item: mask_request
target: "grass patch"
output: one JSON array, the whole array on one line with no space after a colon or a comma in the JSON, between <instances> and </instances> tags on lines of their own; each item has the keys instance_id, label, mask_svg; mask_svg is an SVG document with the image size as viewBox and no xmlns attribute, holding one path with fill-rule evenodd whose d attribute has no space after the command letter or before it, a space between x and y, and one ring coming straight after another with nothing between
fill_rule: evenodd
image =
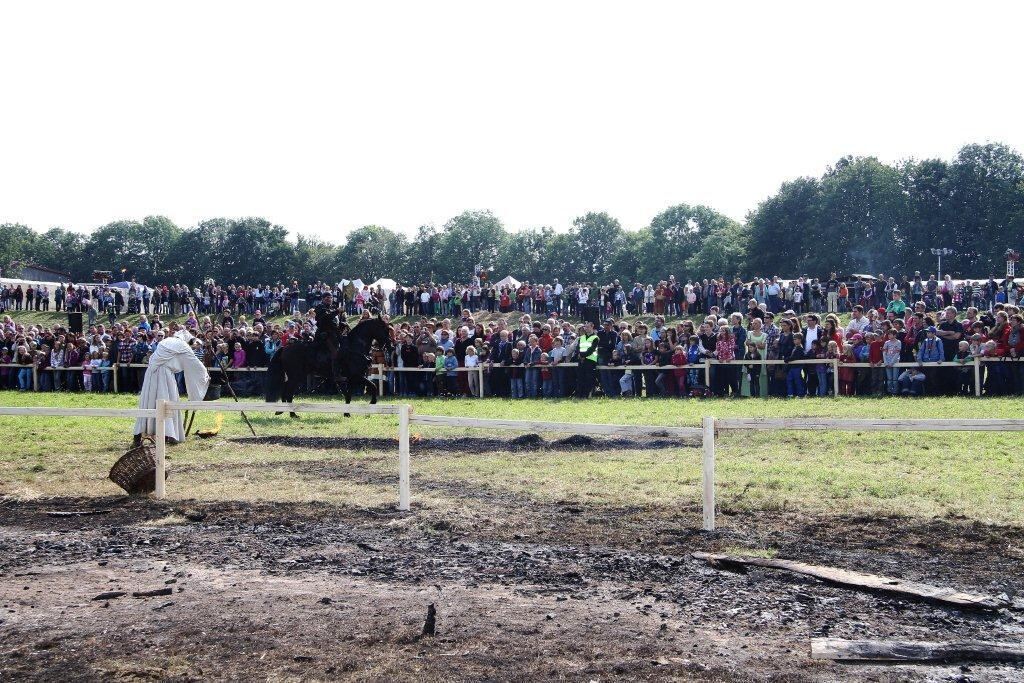
<instances>
[{"instance_id":1,"label":"grass patch","mask_svg":"<svg viewBox=\"0 0 1024 683\"><path fill-rule=\"evenodd\" d=\"M983 521L1024 524L1024 462L1018 433L755 431L722 433L718 443L717 493L720 506L737 510L779 509L827 513L895 513L926 517L961 515ZM639 445L619 451L464 452L458 448L413 453L413 496L416 503L444 509L461 506L459 488L508 493L541 502L569 501L598 506L678 507L700 501L700 451L693 448L644 449ZM211 440L194 440L170 449L170 498L181 499L305 502L318 501L351 506L389 506L396 501L397 450L324 450L244 443L248 430L237 413L225 413L223 432ZM590 401L412 400L416 413L546 421L697 426L704 415L723 417L1020 417L1020 399L926 398L921 400L844 398L800 400L594 400ZM110 466L128 447L132 424L128 419L94 418L0 417L0 495L24 499L68 495L117 495L121 491L105 478ZM392 416L353 416L303 415L300 421L260 413L249 417L260 435L396 438L398 420ZM78 407L135 407L135 396L0 393L0 404ZM415 426L423 437L481 436L482 430ZM213 413L201 413L195 428L213 425ZM512 439L516 432L500 432L499 437ZM364 477L346 475L357 468Z\"/></svg>"}]
</instances>

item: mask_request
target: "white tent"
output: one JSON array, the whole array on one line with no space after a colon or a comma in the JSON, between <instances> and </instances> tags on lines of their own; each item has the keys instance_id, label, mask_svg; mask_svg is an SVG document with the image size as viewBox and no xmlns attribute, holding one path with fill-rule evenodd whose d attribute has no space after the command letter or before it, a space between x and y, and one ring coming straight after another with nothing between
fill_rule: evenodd
<instances>
[{"instance_id":1,"label":"white tent","mask_svg":"<svg viewBox=\"0 0 1024 683\"><path fill-rule=\"evenodd\" d=\"M371 290L376 290L377 286L381 288L385 295L388 295L398 287L397 283L395 280L388 278L380 278L369 285Z\"/></svg>"},{"instance_id":2,"label":"white tent","mask_svg":"<svg viewBox=\"0 0 1024 683\"><path fill-rule=\"evenodd\" d=\"M506 276L505 278L498 282L493 285L499 289L503 287L517 288L521 286L522 283L511 276Z\"/></svg>"}]
</instances>

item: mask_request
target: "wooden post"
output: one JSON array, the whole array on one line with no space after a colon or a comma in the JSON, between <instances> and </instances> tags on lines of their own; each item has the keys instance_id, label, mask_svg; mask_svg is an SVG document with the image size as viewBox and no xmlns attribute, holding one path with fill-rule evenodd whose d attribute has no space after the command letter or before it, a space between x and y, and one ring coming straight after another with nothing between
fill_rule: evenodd
<instances>
[{"instance_id":1,"label":"wooden post","mask_svg":"<svg viewBox=\"0 0 1024 683\"><path fill-rule=\"evenodd\" d=\"M838 398L840 393L839 390L839 359L837 358L832 359L833 367L833 386L834 398Z\"/></svg>"},{"instance_id":2,"label":"wooden post","mask_svg":"<svg viewBox=\"0 0 1024 683\"><path fill-rule=\"evenodd\" d=\"M384 396L384 372L385 364L377 364L378 372L378 396Z\"/></svg>"},{"instance_id":3,"label":"wooden post","mask_svg":"<svg viewBox=\"0 0 1024 683\"><path fill-rule=\"evenodd\" d=\"M482 364L478 363L477 367L478 377L478 391L480 399L485 397L484 380L484 369Z\"/></svg>"},{"instance_id":4,"label":"wooden post","mask_svg":"<svg viewBox=\"0 0 1024 683\"><path fill-rule=\"evenodd\" d=\"M156 403L155 432L155 452L156 456L155 481L155 488L154 493L156 498L162 499L166 496L165 485L166 435L167 401L159 398Z\"/></svg>"},{"instance_id":5,"label":"wooden post","mask_svg":"<svg viewBox=\"0 0 1024 683\"><path fill-rule=\"evenodd\" d=\"M119 393L119 364L116 363L111 366L113 375L113 393Z\"/></svg>"},{"instance_id":6,"label":"wooden post","mask_svg":"<svg viewBox=\"0 0 1024 683\"><path fill-rule=\"evenodd\" d=\"M38 372L38 368L34 361L33 364L32 369L33 387L33 391L37 392L39 391Z\"/></svg>"},{"instance_id":7,"label":"wooden post","mask_svg":"<svg viewBox=\"0 0 1024 683\"><path fill-rule=\"evenodd\" d=\"M703 527L705 531L713 531L715 527L715 493L714 489L715 479L715 417L703 417L702 423L703 429Z\"/></svg>"},{"instance_id":8,"label":"wooden post","mask_svg":"<svg viewBox=\"0 0 1024 683\"><path fill-rule=\"evenodd\" d=\"M974 357L974 374L975 396L980 397L982 393L981 378L981 362L980 357Z\"/></svg>"},{"instance_id":9,"label":"wooden post","mask_svg":"<svg viewBox=\"0 0 1024 683\"><path fill-rule=\"evenodd\" d=\"M705 387L707 391L711 392L711 366L712 360L708 357L705 361L705 367L704 371L705 377Z\"/></svg>"},{"instance_id":10,"label":"wooden post","mask_svg":"<svg viewBox=\"0 0 1024 683\"><path fill-rule=\"evenodd\" d=\"M410 417L411 405L403 403L399 405L399 500L398 511L410 511Z\"/></svg>"}]
</instances>

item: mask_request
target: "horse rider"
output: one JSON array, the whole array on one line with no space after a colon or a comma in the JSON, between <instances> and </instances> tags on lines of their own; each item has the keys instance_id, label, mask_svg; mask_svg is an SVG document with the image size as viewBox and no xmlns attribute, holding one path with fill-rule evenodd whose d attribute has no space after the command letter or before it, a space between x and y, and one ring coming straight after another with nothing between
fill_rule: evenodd
<instances>
[{"instance_id":1,"label":"horse rider","mask_svg":"<svg viewBox=\"0 0 1024 683\"><path fill-rule=\"evenodd\" d=\"M322 296L321 300L314 308L314 312L316 324L316 333L313 340L318 346L327 347L330 362L330 377L332 382L336 375L336 363L340 346L341 336L348 331L345 314L333 302L333 295L329 291Z\"/></svg>"}]
</instances>

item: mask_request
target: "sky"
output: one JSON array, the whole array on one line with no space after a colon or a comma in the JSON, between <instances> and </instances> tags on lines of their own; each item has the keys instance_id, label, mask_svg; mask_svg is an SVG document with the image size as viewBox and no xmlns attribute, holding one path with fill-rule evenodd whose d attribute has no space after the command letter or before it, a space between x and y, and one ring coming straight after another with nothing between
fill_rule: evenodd
<instances>
[{"instance_id":1,"label":"sky","mask_svg":"<svg viewBox=\"0 0 1024 683\"><path fill-rule=\"evenodd\" d=\"M0 221L88 231L113 220L165 214L183 228L210 217L262 216L297 232L339 242L354 228L373 223L411 234L420 224L441 224L464 210L490 209L512 230L546 225L562 231L587 211L606 211L634 230L674 203L706 204L740 221L789 178L821 174L842 155L875 156L890 163L909 158L952 158L964 143L998 141L1024 151L1024 89L1020 88L1022 3L904 2L589 2L84 2L3 3L0 21Z\"/></svg>"}]
</instances>

